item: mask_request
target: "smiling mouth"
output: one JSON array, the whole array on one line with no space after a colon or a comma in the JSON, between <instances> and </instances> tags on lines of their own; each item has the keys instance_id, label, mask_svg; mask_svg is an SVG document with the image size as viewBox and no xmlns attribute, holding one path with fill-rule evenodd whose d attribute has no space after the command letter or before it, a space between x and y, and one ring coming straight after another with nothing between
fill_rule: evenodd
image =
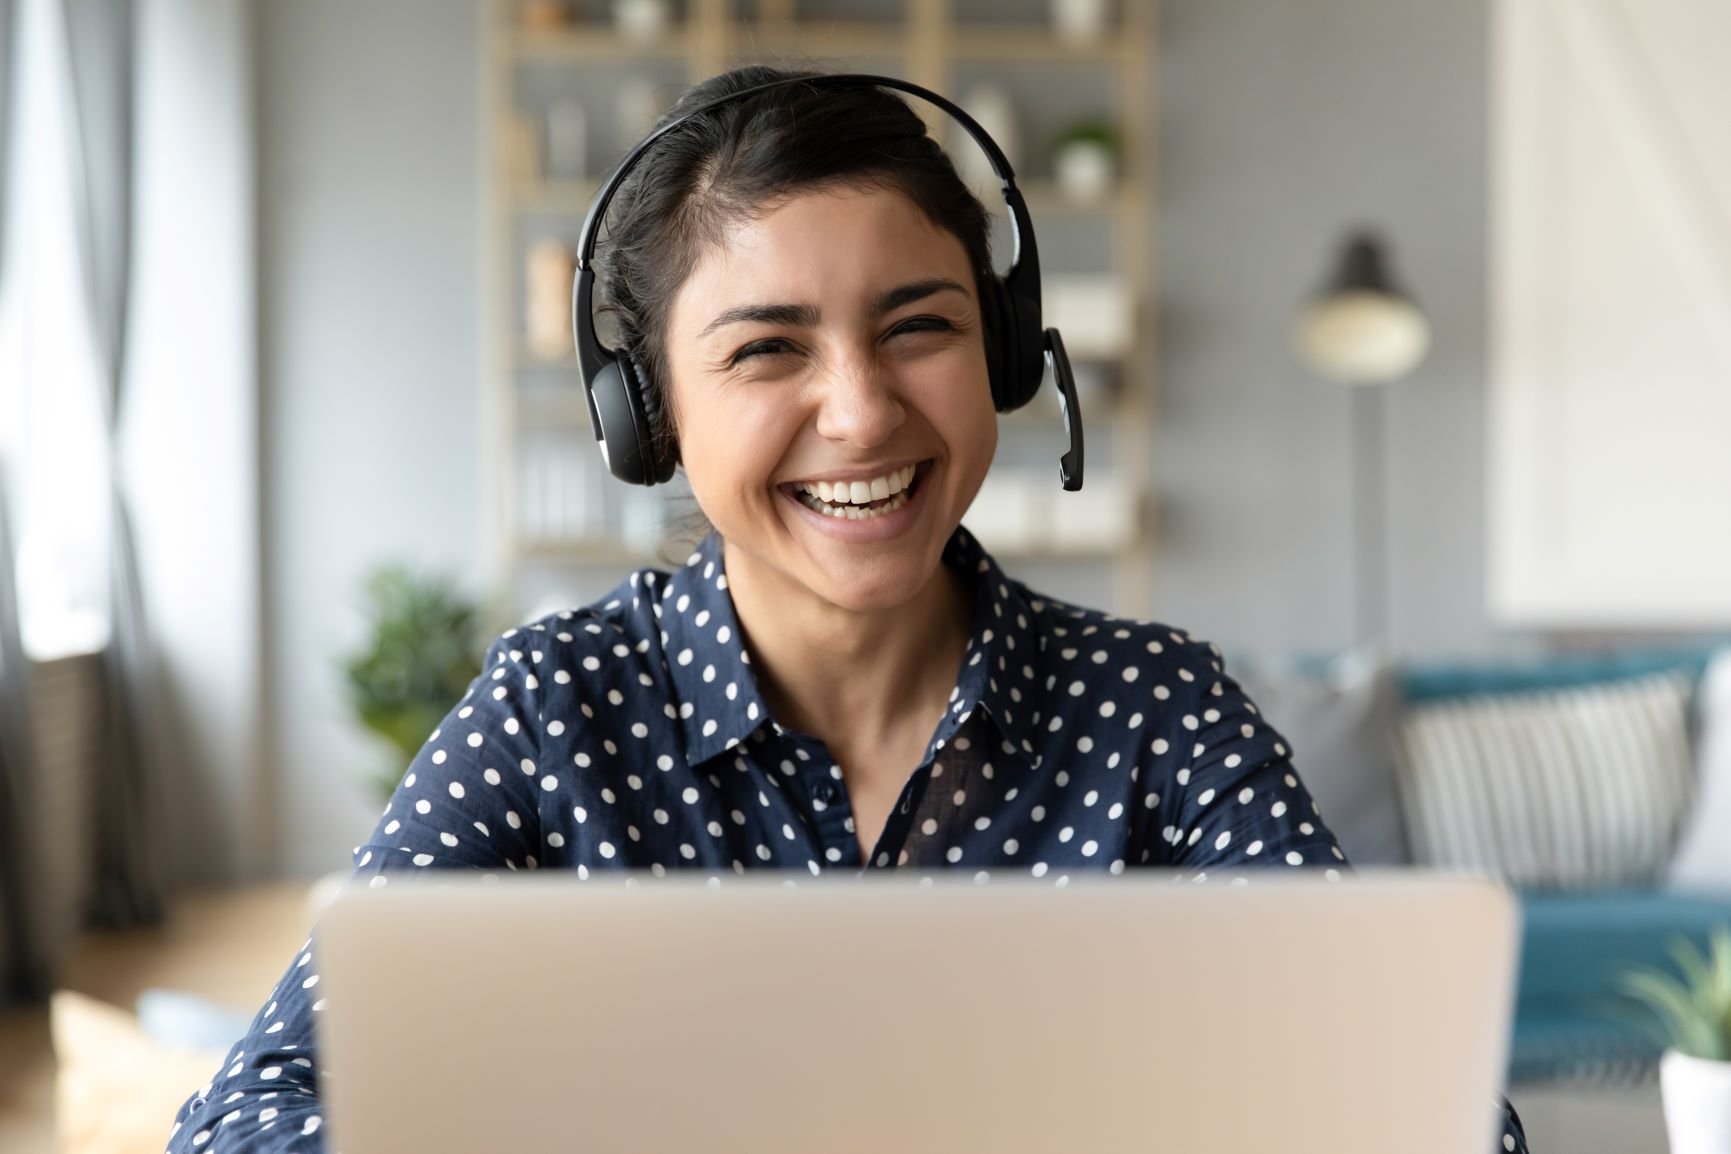
<instances>
[{"instance_id":1,"label":"smiling mouth","mask_svg":"<svg viewBox=\"0 0 1731 1154\"><path fill-rule=\"evenodd\" d=\"M782 491L819 515L854 520L871 519L892 512L906 505L922 484L934 463L930 458L915 465L871 482L830 484L818 482L782 485Z\"/></svg>"}]
</instances>

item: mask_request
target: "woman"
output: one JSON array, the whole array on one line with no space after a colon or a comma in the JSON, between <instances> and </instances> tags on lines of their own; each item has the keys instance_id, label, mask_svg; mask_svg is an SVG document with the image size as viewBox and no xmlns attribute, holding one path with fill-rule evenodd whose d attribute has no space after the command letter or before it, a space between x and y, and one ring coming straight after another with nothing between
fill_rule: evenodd
<instances>
[{"instance_id":1,"label":"woman","mask_svg":"<svg viewBox=\"0 0 1731 1154\"><path fill-rule=\"evenodd\" d=\"M1207 871L1264 864L1317 867L1334 878L1345 860L1289 762L1287 749L1221 668L1217 650L1176 630L1061 604L1013 581L960 525L995 453L991 312L980 304L990 269L987 215L907 104L883 89L791 85L724 104L662 139L622 184L602 268L605 303L630 333L650 386L650 424L682 464L713 531L679 571L638 570L603 601L510 630L491 644L482 673L412 762L368 843L355 851L355 872L382 886L392 871L438 868L706 871L946 868L1067 880L1076 873L1149 865ZM311 1150L320 1146L313 1022L325 1006L309 941L218 1075L180 1110L170 1151ZM747 67L690 89L668 116L788 74ZM1517 1118L1505 1107L1504 1151L1525 1148Z\"/></svg>"}]
</instances>

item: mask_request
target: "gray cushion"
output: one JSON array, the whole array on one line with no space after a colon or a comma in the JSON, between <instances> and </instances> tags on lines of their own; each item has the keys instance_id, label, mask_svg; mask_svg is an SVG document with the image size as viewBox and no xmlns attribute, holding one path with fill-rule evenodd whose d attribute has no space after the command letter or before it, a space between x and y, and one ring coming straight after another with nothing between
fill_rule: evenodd
<instances>
[{"instance_id":1,"label":"gray cushion","mask_svg":"<svg viewBox=\"0 0 1731 1154\"><path fill-rule=\"evenodd\" d=\"M1421 864L1449 870L1494 874L1520 887L1566 890L1653 886L1670 862L1694 776L1687 715L1693 680L1685 669L1550 691L1482 695L1409 707L1398 725L1395 778L1414 855Z\"/></svg>"},{"instance_id":2,"label":"gray cushion","mask_svg":"<svg viewBox=\"0 0 1731 1154\"><path fill-rule=\"evenodd\" d=\"M1295 771L1318 803L1323 822L1335 835L1349 862L1356 866L1399 865L1411 862L1395 793L1391 742L1399 704L1398 681L1388 666L1373 653L1361 652L1342 656L1317 669L1302 670L1293 664L1243 659L1230 671L1272 726L1286 737Z\"/></svg>"}]
</instances>

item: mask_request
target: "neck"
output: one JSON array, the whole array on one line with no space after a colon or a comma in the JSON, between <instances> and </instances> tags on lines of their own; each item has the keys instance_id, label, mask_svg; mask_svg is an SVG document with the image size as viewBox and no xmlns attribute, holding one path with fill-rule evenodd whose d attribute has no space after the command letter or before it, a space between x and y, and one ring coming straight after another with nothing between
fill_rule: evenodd
<instances>
[{"instance_id":1,"label":"neck","mask_svg":"<svg viewBox=\"0 0 1731 1154\"><path fill-rule=\"evenodd\" d=\"M781 725L818 737L839 751L854 735L906 733L911 725L923 740L942 716L968 643L972 619L972 593L961 576L941 562L923 588L908 602L882 610L854 611L828 602L724 543L728 587L750 651L760 691Z\"/></svg>"}]
</instances>

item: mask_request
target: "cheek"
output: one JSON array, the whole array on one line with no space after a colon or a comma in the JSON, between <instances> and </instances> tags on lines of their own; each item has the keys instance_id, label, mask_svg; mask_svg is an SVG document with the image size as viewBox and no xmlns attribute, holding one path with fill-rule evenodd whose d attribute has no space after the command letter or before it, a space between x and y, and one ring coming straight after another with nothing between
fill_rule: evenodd
<instances>
[{"instance_id":1,"label":"cheek","mask_svg":"<svg viewBox=\"0 0 1731 1154\"><path fill-rule=\"evenodd\" d=\"M710 519L720 525L726 518L726 509L767 497L769 481L786 450L797 424L789 406L764 406L734 399L724 403L688 404L681 408L681 455L693 493Z\"/></svg>"},{"instance_id":2,"label":"cheek","mask_svg":"<svg viewBox=\"0 0 1731 1154\"><path fill-rule=\"evenodd\" d=\"M982 449L988 461L996 444L997 424L984 354L975 350L959 364L913 382L909 397L956 455L967 455Z\"/></svg>"}]
</instances>

